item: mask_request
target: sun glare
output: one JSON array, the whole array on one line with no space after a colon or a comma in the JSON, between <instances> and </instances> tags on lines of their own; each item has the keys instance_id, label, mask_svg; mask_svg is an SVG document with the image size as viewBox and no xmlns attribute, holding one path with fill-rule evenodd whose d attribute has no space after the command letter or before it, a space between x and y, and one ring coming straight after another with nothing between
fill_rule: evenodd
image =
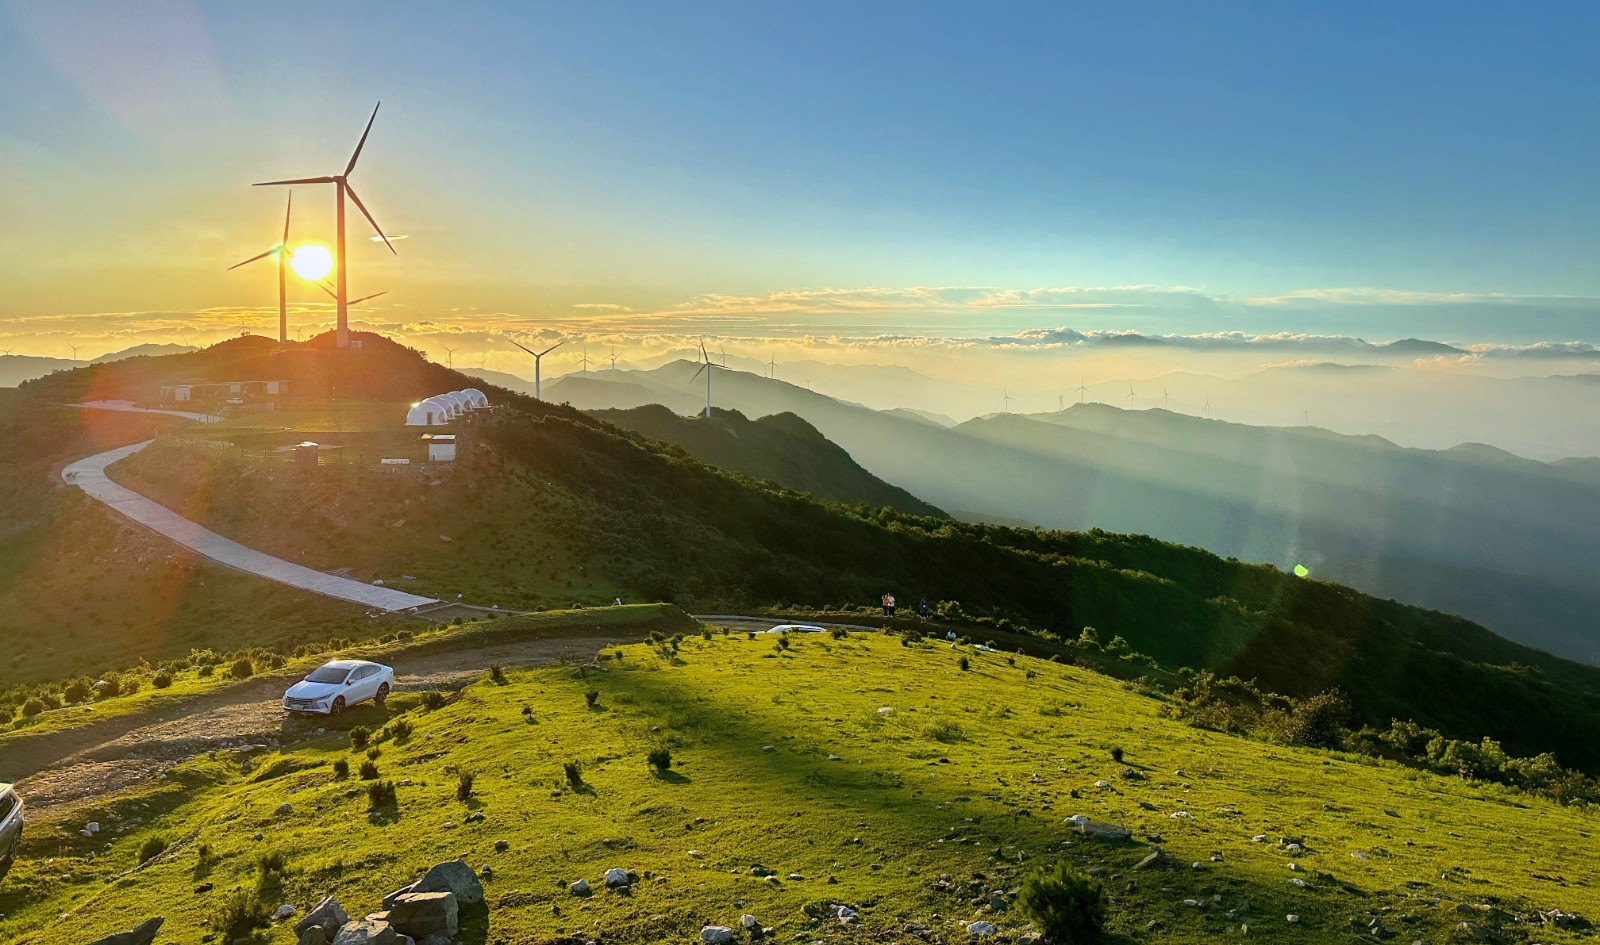
<instances>
[{"instance_id":1,"label":"sun glare","mask_svg":"<svg viewBox=\"0 0 1600 945\"><path fill-rule=\"evenodd\" d=\"M333 259L328 248L320 244L304 244L291 250L290 265L296 275L307 281L320 281L330 273L333 267Z\"/></svg>"}]
</instances>

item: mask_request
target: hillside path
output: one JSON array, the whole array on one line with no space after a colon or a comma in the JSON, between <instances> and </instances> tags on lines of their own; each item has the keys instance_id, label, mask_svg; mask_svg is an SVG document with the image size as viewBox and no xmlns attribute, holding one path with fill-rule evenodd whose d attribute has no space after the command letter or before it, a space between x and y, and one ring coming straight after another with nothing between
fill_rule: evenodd
<instances>
[{"instance_id":1,"label":"hillside path","mask_svg":"<svg viewBox=\"0 0 1600 945\"><path fill-rule=\"evenodd\" d=\"M224 537L109 479L105 471L110 465L147 447L152 439L87 457L65 466L61 478L121 514L167 538L219 563L289 586L386 611L399 611L435 604L437 600L317 571L249 548ZM172 411L147 411L173 414L193 419L204 416ZM96 409L130 409L125 407L107 407L91 403L84 406Z\"/></svg>"}]
</instances>

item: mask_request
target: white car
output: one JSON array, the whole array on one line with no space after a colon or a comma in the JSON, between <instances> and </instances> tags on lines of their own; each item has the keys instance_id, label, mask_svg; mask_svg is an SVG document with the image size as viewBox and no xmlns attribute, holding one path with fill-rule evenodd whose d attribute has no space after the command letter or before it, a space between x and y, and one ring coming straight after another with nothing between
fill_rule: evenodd
<instances>
[{"instance_id":1,"label":"white car","mask_svg":"<svg viewBox=\"0 0 1600 945\"><path fill-rule=\"evenodd\" d=\"M825 628L813 625L778 625L767 630L766 633L787 633L791 632L802 633L819 633L828 632Z\"/></svg>"},{"instance_id":2,"label":"white car","mask_svg":"<svg viewBox=\"0 0 1600 945\"><path fill-rule=\"evenodd\" d=\"M335 660L324 664L285 692L282 703L285 710L294 713L337 715L346 708L370 699L378 705L385 701L394 683L393 668L373 662L354 660Z\"/></svg>"},{"instance_id":3,"label":"white car","mask_svg":"<svg viewBox=\"0 0 1600 945\"><path fill-rule=\"evenodd\" d=\"M19 849L24 825L23 804L15 792L12 785L7 783L0 783L0 878L9 871Z\"/></svg>"}]
</instances>

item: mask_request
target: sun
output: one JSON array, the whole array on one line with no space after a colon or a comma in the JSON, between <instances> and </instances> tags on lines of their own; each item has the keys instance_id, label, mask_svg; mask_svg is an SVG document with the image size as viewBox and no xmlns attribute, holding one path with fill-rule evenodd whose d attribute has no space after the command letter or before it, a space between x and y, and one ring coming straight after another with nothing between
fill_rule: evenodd
<instances>
[{"instance_id":1,"label":"sun","mask_svg":"<svg viewBox=\"0 0 1600 945\"><path fill-rule=\"evenodd\" d=\"M311 243L300 245L292 250L289 262L296 275L307 281L315 282L324 279L331 271L333 267L332 255L327 247L320 244Z\"/></svg>"}]
</instances>

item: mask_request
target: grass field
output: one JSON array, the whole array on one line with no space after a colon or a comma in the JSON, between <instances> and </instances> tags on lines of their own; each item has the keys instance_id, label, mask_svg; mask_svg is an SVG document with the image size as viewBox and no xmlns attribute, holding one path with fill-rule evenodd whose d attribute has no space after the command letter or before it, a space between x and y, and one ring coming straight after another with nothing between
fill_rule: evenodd
<instances>
[{"instance_id":1,"label":"grass field","mask_svg":"<svg viewBox=\"0 0 1600 945\"><path fill-rule=\"evenodd\" d=\"M219 753L179 766L168 778L53 822L33 822L22 860L0 888L0 941L33 943L85 941L157 914L167 917L162 941L200 943L219 904L233 888L257 888L262 854L283 853L287 872L266 878L266 898L305 907L330 892L358 916L431 863L459 855L494 872L486 882L490 929L469 929L465 942L543 941L573 936L607 942L691 941L704 923L736 926L743 912L774 928L777 941L905 941L907 923L923 923L945 941L966 941L965 923L986 917L1011 941L1028 924L1015 910L997 911L1028 869L1063 858L1104 881L1114 937L1187 943L1247 933L1293 942L1347 942L1376 916L1403 941L1447 942L1464 917L1513 941L1578 942L1578 934L1520 922L1538 908L1600 913L1591 855L1595 813L1359 758L1276 746L1197 730L1161 717L1161 703L1084 669L927 642L907 647L888 634L794 636L784 651L772 635L690 637L672 659L646 644L619 648L622 659L488 677L433 711L408 694L341 724L411 722L410 737L381 739L374 754L380 778L398 781L398 806L370 811L357 753L340 730L277 753ZM1136 842L1112 846L1074 835L1063 819L1078 814L1131 827ZM168 858L135 872L140 847L153 835L180 842ZM631 896L605 892L600 877L610 866L639 871ZM859 924L808 918L825 901L858 907ZM1167 855L1154 869L1134 870L1154 835ZM670 748L672 769L655 774L645 757L652 748ZM569 895L566 884L582 876L598 890L588 899ZM475 771L472 796L457 800L458 772ZM107 828L93 841L76 833L91 818ZM292 942L283 926L264 931L262 941ZM1284 836L1302 838L1298 857L1279 847ZM562 774L568 761L582 769L575 784ZM336 760L351 764L348 779L333 774Z\"/></svg>"}]
</instances>

